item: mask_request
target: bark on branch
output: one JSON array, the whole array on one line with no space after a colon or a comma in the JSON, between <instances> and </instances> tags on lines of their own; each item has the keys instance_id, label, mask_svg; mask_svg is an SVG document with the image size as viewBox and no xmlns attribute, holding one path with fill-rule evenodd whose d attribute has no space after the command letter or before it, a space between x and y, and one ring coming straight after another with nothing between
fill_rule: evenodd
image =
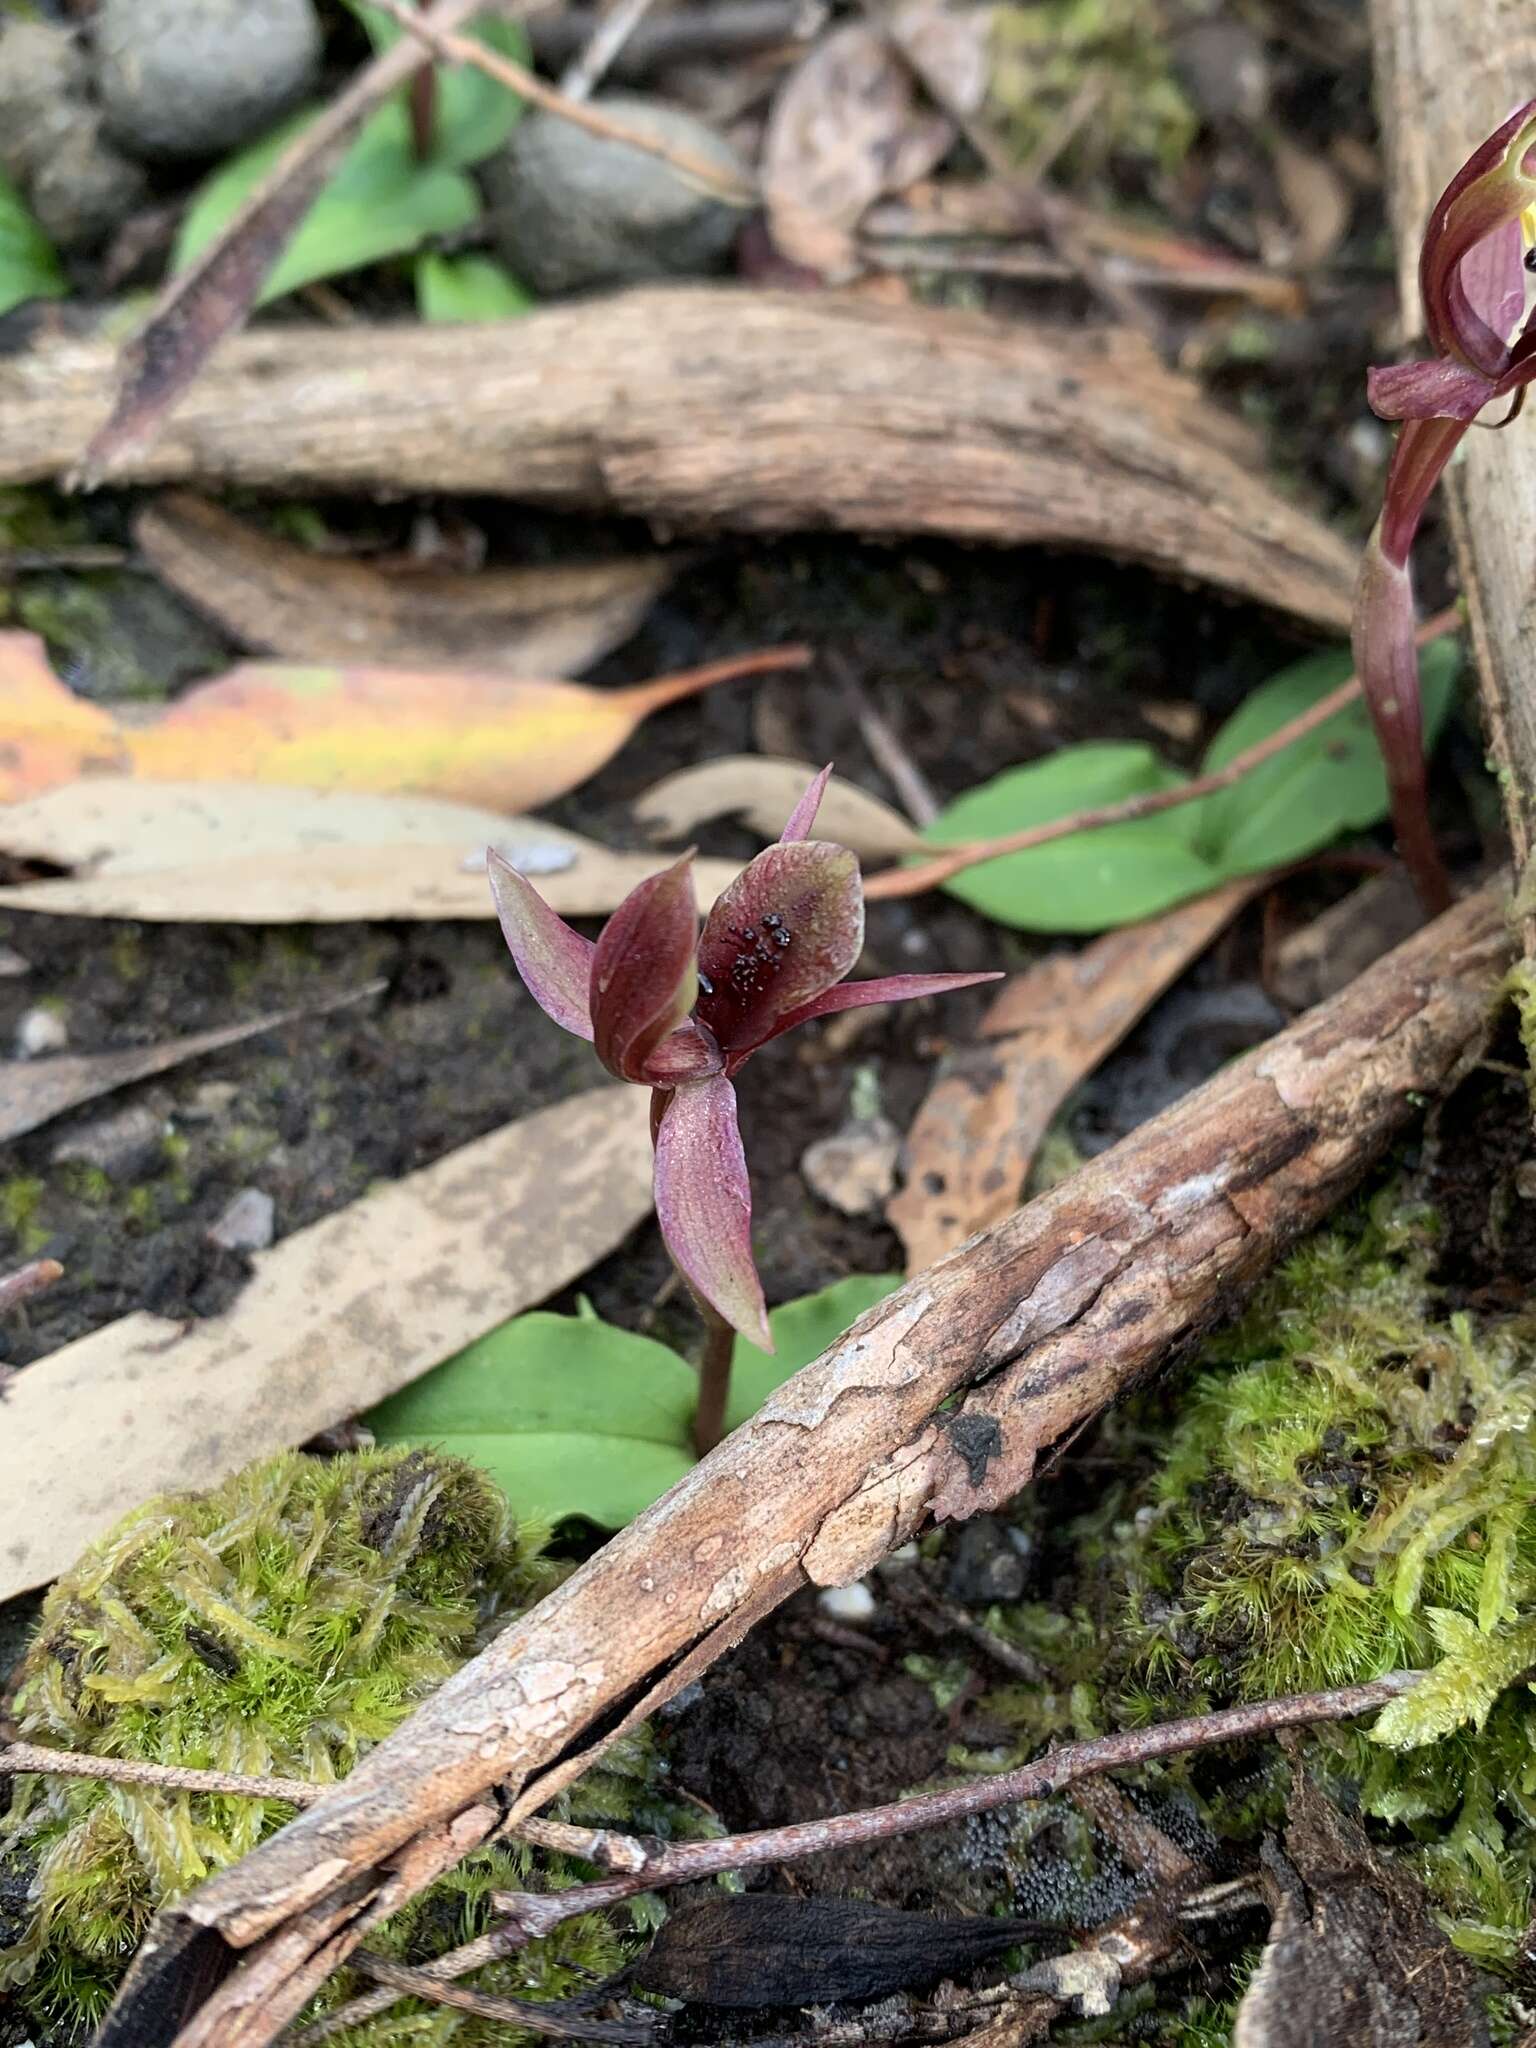
<instances>
[{"instance_id":1,"label":"bark on branch","mask_svg":"<svg viewBox=\"0 0 1536 2048\"><path fill-rule=\"evenodd\" d=\"M460 491L642 515L672 526L776 531L829 527L869 534L931 534L1005 544L1048 542L1118 555L1258 601L1334 632L1347 627L1355 562L1344 542L1261 480L1255 443L1133 336L1045 331L946 311L879 307L840 298L681 287L650 289L534 313L508 328L263 329L234 338L204 371L152 442L114 465L114 482L203 481L290 490ZM109 410L118 375L114 351L103 342L54 340L0 362L0 482L38 481L69 470Z\"/></svg>"},{"instance_id":2,"label":"bark on branch","mask_svg":"<svg viewBox=\"0 0 1536 2048\"><path fill-rule=\"evenodd\" d=\"M1431 207L1460 164L1536 87L1536 18L1523 0L1372 0L1380 111L1388 145L1391 207L1398 245L1400 293L1406 334L1420 336L1423 325L1417 274L1419 248ZM1471 432L1447 480L1456 557L1468 604L1484 715L1519 873L1524 874L1536 844L1536 622L1533 612L1533 566L1536 562L1536 439L1529 413L1508 432ZM1536 941L1536 920L1529 920L1524 938L1528 952Z\"/></svg>"},{"instance_id":3,"label":"bark on branch","mask_svg":"<svg viewBox=\"0 0 1536 2048\"><path fill-rule=\"evenodd\" d=\"M1054 1190L973 1239L879 1305L655 1505L440 1690L336 1791L157 1922L99 2038L100 2047L262 2048L372 1924L495 1829L533 1813L563 1780L560 1762L617 1716L645 1683L718 1629L803 1584L840 1585L863 1574L930 1515L965 1516L1021 1488L1044 1452L1229 1309L1289 1243L1328 1213L1420 1101L1445 1086L1483 1025L1508 952L1503 893L1489 888L1453 910L1346 989Z\"/></svg>"}]
</instances>

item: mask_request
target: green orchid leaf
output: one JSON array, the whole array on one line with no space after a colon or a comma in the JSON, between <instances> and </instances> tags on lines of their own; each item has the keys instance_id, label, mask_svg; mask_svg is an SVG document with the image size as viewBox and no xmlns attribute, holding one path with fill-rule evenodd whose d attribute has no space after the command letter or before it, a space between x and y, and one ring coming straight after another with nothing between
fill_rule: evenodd
<instances>
[{"instance_id":1,"label":"green orchid leaf","mask_svg":"<svg viewBox=\"0 0 1536 2048\"><path fill-rule=\"evenodd\" d=\"M944 885L948 892L1001 923L1039 932L1095 933L1148 916L1217 885L1225 877L1196 846L1198 805L1187 805L1126 824L1070 836L966 870ZM1070 815L1076 811L1178 786L1184 780L1145 745L1095 742L1071 748L1003 774L954 800L923 834L926 844L936 847L998 836Z\"/></svg>"},{"instance_id":2,"label":"green orchid leaf","mask_svg":"<svg viewBox=\"0 0 1536 2048\"><path fill-rule=\"evenodd\" d=\"M32 299L62 297L69 289L54 249L28 209L18 191L0 173L0 315Z\"/></svg>"},{"instance_id":3,"label":"green orchid leaf","mask_svg":"<svg viewBox=\"0 0 1536 2048\"><path fill-rule=\"evenodd\" d=\"M695 1462L690 1433L699 1384L695 1370L667 1346L603 1322L588 1309L574 1317L540 1311L514 1318L381 1404L364 1419L380 1443L429 1444L480 1465L497 1481L520 1517L581 1517L607 1529L624 1525L681 1478ZM777 1309L769 1317L779 1351L773 1358L738 1339L727 1427L736 1428L784 1380L833 1342L866 1309L902 1284L899 1275L855 1276Z\"/></svg>"},{"instance_id":4,"label":"green orchid leaf","mask_svg":"<svg viewBox=\"0 0 1536 2048\"><path fill-rule=\"evenodd\" d=\"M427 252L416 260L415 279L418 310L423 320L435 324L481 323L518 317L527 312L536 302L502 263L488 257L472 255L449 257Z\"/></svg>"},{"instance_id":5,"label":"green orchid leaf","mask_svg":"<svg viewBox=\"0 0 1536 2048\"><path fill-rule=\"evenodd\" d=\"M438 65L433 144L429 161L445 169L466 169L493 154L507 139L525 108L522 98L472 65ZM532 58L525 30L515 21L493 16L474 21L458 33L526 67ZM360 20L377 52L388 50L406 31L395 20L365 0L346 0L351 12Z\"/></svg>"},{"instance_id":6,"label":"green orchid leaf","mask_svg":"<svg viewBox=\"0 0 1536 2048\"><path fill-rule=\"evenodd\" d=\"M697 1374L669 1347L590 1317L536 1312L513 1319L382 1404L366 1418L379 1442L429 1442L478 1463L497 1480L520 1516L582 1516L604 1527L622 1526L685 1474L694 1461L689 1432L697 1395Z\"/></svg>"},{"instance_id":7,"label":"green orchid leaf","mask_svg":"<svg viewBox=\"0 0 1536 2048\"><path fill-rule=\"evenodd\" d=\"M480 201L471 181L455 169L415 161L404 102L391 101L370 117L310 209L257 297L264 305L308 283L353 271L414 250L430 237L463 229L479 217ZM177 270L189 264L225 227L297 134L316 117L310 108L221 165L199 189L183 222L173 261Z\"/></svg>"},{"instance_id":8,"label":"green orchid leaf","mask_svg":"<svg viewBox=\"0 0 1536 2048\"><path fill-rule=\"evenodd\" d=\"M1384 767L1367 712L1357 701L1226 789L1190 808L1199 812L1199 849L1229 877L1294 861L1325 846L1345 832L1364 830L1387 816L1389 805ZM1289 667L1255 690L1217 734L1205 756L1203 772L1214 772L1291 721L1349 678L1353 665L1347 649L1316 655ZM1449 638L1434 643L1420 654L1420 671L1426 746L1433 746L1449 712L1461 661L1460 643Z\"/></svg>"},{"instance_id":9,"label":"green orchid leaf","mask_svg":"<svg viewBox=\"0 0 1536 2048\"><path fill-rule=\"evenodd\" d=\"M782 1383L832 1345L860 1316L903 1284L902 1275L855 1275L771 1311L768 1319L777 1350L770 1355L739 1334L736 1340L725 1426L728 1432L750 1418Z\"/></svg>"}]
</instances>

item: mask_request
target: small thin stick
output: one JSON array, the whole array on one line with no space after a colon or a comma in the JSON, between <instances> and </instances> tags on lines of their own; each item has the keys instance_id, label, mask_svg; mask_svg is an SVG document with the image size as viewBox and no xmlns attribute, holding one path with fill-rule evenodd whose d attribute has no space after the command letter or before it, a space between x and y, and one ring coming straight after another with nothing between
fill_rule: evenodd
<instances>
[{"instance_id":1,"label":"small thin stick","mask_svg":"<svg viewBox=\"0 0 1536 2048\"><path fill-rule=\"evenodd\" d=\"M13 1742L0 1748L0 1775L30 1773L104 1780L194 1792L282 1800L303 1807L314 1803L335 1790L336 1786L276 1777L244 1776L194 1768L60 1750L27 1742Z\"/></svg>"},{"instance_id":2,"label":"small thin stick","mask_svg":"<svg viewBox=\"0 0 1536 2048\"><path fill-rule=\"evenodd\" d=\"M970 867L1072 835L1157 814L1229 787L1266 761L1322 725L1362 697L1360 681L1353 676L1299 716L1233 758L1222 769L1167 790L1146 793L992 839L955 846L920 864L886 870L864 880L865 900L900 898L934 889ZM1460 611L1451 607L1428 620L1415 635L1420 648L1461 628Z\"/></svg>"},{"instance_id":3,"label":"small thin stick","mask_svg":"<svg viewBox=\"0 0 1536 2048\"><path fill-rule=\"evenodd\" d=\"M585 102L605 75L653 4L653 0L618 0L600 18L587 44L567 67L559 81L559 88L570 102Z\"/></svg>"},{"instance_id":4,"label":"small thin stick","mask_svg":"<svg viewBox=\"0 0 1536 2048\"><path fill-rule=\"evenodd\" d=\"M65 1269L57 1260L45 1258L31 1261L7 1275L0 1275L0 1314L19 1306L57 1282L63 1275Z\"/></svg>"},{"instance_id":5,"label":"small thin stick","mask_svg":"<svg viewBox=\"0 0 1536 2048\"><path fill-rule=\"evenodd\" d=\"M1422 1673L1397 1672L1357 1686L1267 1700L1063 1746L1018 1769L861 1811L718 1839L659 1846L646 1868L549 1895L492 1894L494 1905L515 1917L532 1940L576 1913L618 1903L645 1890L885 1839L948 1823L1007 1804L1047 1797L1080 1779L1213 1745L1268 1734L1290 1727L1351 1718L1388 1702L1416 1684Z\"/></svg>"},{"instance_id":6,"label":"small thin stick","mask_svg":"<svg viewBox=\"0 0 1536 2048\"><path fill-rule=\"evenodd\" d=\"M724 1434L724 1421L729 1391L736 1333L732 1327L710 1307L695 1297L704 1324L705 1342L699 1368L699 1396L693 1424L693 1440L698 1455L701 1459L720 1442Z\"/></svg>"},{"instance_id":7,"label":"small thin stick","mask_svg":"<svg viewBox=\"0 0 1536 2048\"><path fill-rule=\"evenodd\" d=\"M590 2020L570 2012L569 2008L466 1990L421 1968L410 1967L361 1949L350 1958L351 1965L400 1994L414 1996L483 2017L511 2024L558 2039L624 2044L645 2044L654 2038L650 2026Z\"/></svg>"},{"instance_id":8,"label":"small thin stick","mask_svg":"<svg viewBox=\"0 0 1536 2048\"><path fill-rule=\"evenodd\" d=\"M601 114L552 87L528 69L470 39L441 30L409 8L408 0L373 0L375 4L445 62L471 64L541 109L562 117L604 140L614 141L658 158L723 201L745 208L757 203L756 184L730 178L718 165L686 148L674 146Z\"/></svg>"},{"instance_id":9,"label":"small thin stick","mask_svg":"<svg viewBox=\"0 0 1536 2048\"><path fill-rule=\"evenodd\" d=\"M870 753L890 783L911 822L920 830L933 822L940 807L925 777L894 731L874 705L844 656L836 649L827 650L826 661L852 705L861 734Z\"/></svg>"}]
</instances>

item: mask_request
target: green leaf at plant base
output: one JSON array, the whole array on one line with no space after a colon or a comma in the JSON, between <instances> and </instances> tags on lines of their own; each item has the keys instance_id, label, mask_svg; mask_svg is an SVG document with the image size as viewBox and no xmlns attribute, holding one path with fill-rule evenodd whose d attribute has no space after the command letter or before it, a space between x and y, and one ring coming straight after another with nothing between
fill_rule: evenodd
<instances>
[{"instance_id":1,"label":"green leaf at plant base","mask_svg":"<svg viewBox=\"0 0 1536 2048\"><path fill-rule=\"evenodd\" d=\"M448 169L465 169L485 159L503 145L525 108L522 98L472 65L436 65L437 83L433 143L429 161ZM459 33L526 67L531 56L527 35L520 24L502 17L479 18ZM392 18L364 0L347 0L348 7L362 22L376 51L384 52L407 32Z\"/></svg>"},{"instance_id":2,"label":"green leaf at plant base","mask_svg":"<svg viewBox=\"0 0 1536 2048\"><path fill-rule=\"evenodd\" d=\"M777 1350L770 1355L739 1334L736 1340L725 1426L728 1432L750 1418L782 1383L832 1345L860 1316L903 1284L902 1275L855 1275L771 1311L768 1319Z\"/></svg>"},{"instance_id":3,"label":"green leaf at plant base","mask_svg":"<svg viewBox=\"0 0 1536 2048\"><path fill-rule=\"evenodd\" d=\"M408 114L402 101L391 101L370 117L310 209L257 297L263 305L305 284L358 269L415 250L429 237L462 229L479 217L479 196L467 176L440 164L418 164L412 150ZM180 270L193 260L225 227L289 144L317 115L310 108L224 163L200 188L181 226L173 266Z\"/></svg>"},{"instance_id":4,"label":"green leaf at plant base","mask_svg":"<svg viewBox=\"0 0 1536 2048\"><path fill-rule=\"evenodd\" d=\"M416 259L415 280L418 311L425 322L442 324L491 322L522 316L536 303L503 264L489 257L474 255L450 257L428 252Z\"/></svg>"},{"instance_id":5,"label":"green leaf at plant base","mask_svg":"<svg viewBox=\"0 0 1536 2048\"><path fill-rule=\"evenodd\" d=\"M1184 805L1137 821L1068 837L970 868L944 884L947 891L998 922L1040 932L1094 933L1146 917L1216 885L1224 876L1193 844L1198 822ZM1067 816L1077 811L1175 787L1184 780L1145 745L1092 742L1006 772L948 804L922 837L933 847L998 836Z\"/></svg>"},{"instance_id":6,"label":"green leaf at plant base","mask_svg":"<svg viewBox=\"0 0 1536 2048\"><path fill-rule=\"evenodd\" d=\"M1198 848L1229 877L1249 873L1304 857L1348 831L1365 829L1387 816L1389 801L1383 762L1365 706L1356 702L1240 779L1235 785L1189 808L1198 813ZM1294 664L1256 689L1217 733L1203 760L1202 772L1214 772L1297 717L1349 678L1353 666L1348 651L1340 648ZM1427 646L1419 658L1426 747L1433 745L1448 714L1461 661L1460 642L1448 638Z\"/></svg>"},{"instance_id":7,"label":"green leaf at plant base","mask_svg":"<svg viewBox=\"0 0 1536 2048\"><path fill-rule=\"evenodd\" d=\"M694 1461L689 1434L697 1396L697 1373L666 1346L592 1318L536 1312L513 1319L382 1404L366 1418L379 1442L428 1442L479 1464L497 1480L518 1513L555 1519L580 1515L606 1527L622 1526L685 1474Z\"/></svg>"},{"instance_id":8,"label":"green leaf at plant base","mask_svg":"<svg viewBox=\"0 0 1536 2048\"><path fill-rule=\"evenodd\" d=\"M0 315L31 299L63 296L69 290L54 249L14 187L0 173Z\"/></svg>"},{"instance_id":9,"label":"green leaf at plant base","mask_svg":"<svg viewBox=\"0 0 1536 2048\"><path fill-rule=\"evenodd\" d=\"M520 1516L581 1517L605 1527L621 1527L673 1485L695 1463L691 1435L698 1385L695 1369L663 1344L609 1325L589 1312L573 1317L539 1311L515 1318L380 1405L365 1419L380 1443L427 1443L476 1463L497 1480ZM779 1350L773 1357L738 1339L727 1426L734 1429L779 1384L833 1342L866 1309L902 1284L899 1276L855 1276L775 1310L769 1318Z\"/></svg>"}]
</instances>

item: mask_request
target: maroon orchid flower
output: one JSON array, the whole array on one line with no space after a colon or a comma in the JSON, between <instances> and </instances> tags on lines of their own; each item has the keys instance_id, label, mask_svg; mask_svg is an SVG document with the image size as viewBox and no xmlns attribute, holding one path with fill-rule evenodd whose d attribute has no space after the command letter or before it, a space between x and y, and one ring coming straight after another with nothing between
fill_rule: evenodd
<instances>
[{"instance_id":1,"label":"maroon orchid flower","mask_svg":"<svg viewBox=\"0 0 1536 2048\"><path fill-rule=\"evenodd\" d=\"M1444 908L1451 894L1429 826L1410 566L1411 547L1427 500L1465 433L1487 404L1515 397L1514 417L1526 384L1536 377L1536 315L1527 310L1526 253L1536 215L1536 99L1516 111L1461 167L1432 211L1420 254L1420 285L1433 359L1370 371L1367 396L1380 417L1403 422L1385 486L1382 514L1368 544L1357 591L1354 634L1356 664L1386 764L1398 842L1428 909Z\"/></svg>"},{"instance_id":2,"label":"maroon orchid flower","mask_svg":"<svg viewBox=\"0 0 1536 2048\"><path fill-rule=\"evenodd\" d=\"M830 769L816 777L776 844L758 855L718 898L699 932L690 854L637 886L610 918L595 945L565 925L518 872L492 852L488 863L498 912L516 966L533 997L556 1023L590 1041L611 1074L653 1088L656 1208L670 1254L702 1306L767 1350L773 1349L750 1241L750 1191L731 1080L759 1047L808 1020L859 1006L938 994L999 977L978 973L906 975L846 983L863 946L863 889L856 856L843 846L808 839Z\"/></svg>"}]
</instances>

